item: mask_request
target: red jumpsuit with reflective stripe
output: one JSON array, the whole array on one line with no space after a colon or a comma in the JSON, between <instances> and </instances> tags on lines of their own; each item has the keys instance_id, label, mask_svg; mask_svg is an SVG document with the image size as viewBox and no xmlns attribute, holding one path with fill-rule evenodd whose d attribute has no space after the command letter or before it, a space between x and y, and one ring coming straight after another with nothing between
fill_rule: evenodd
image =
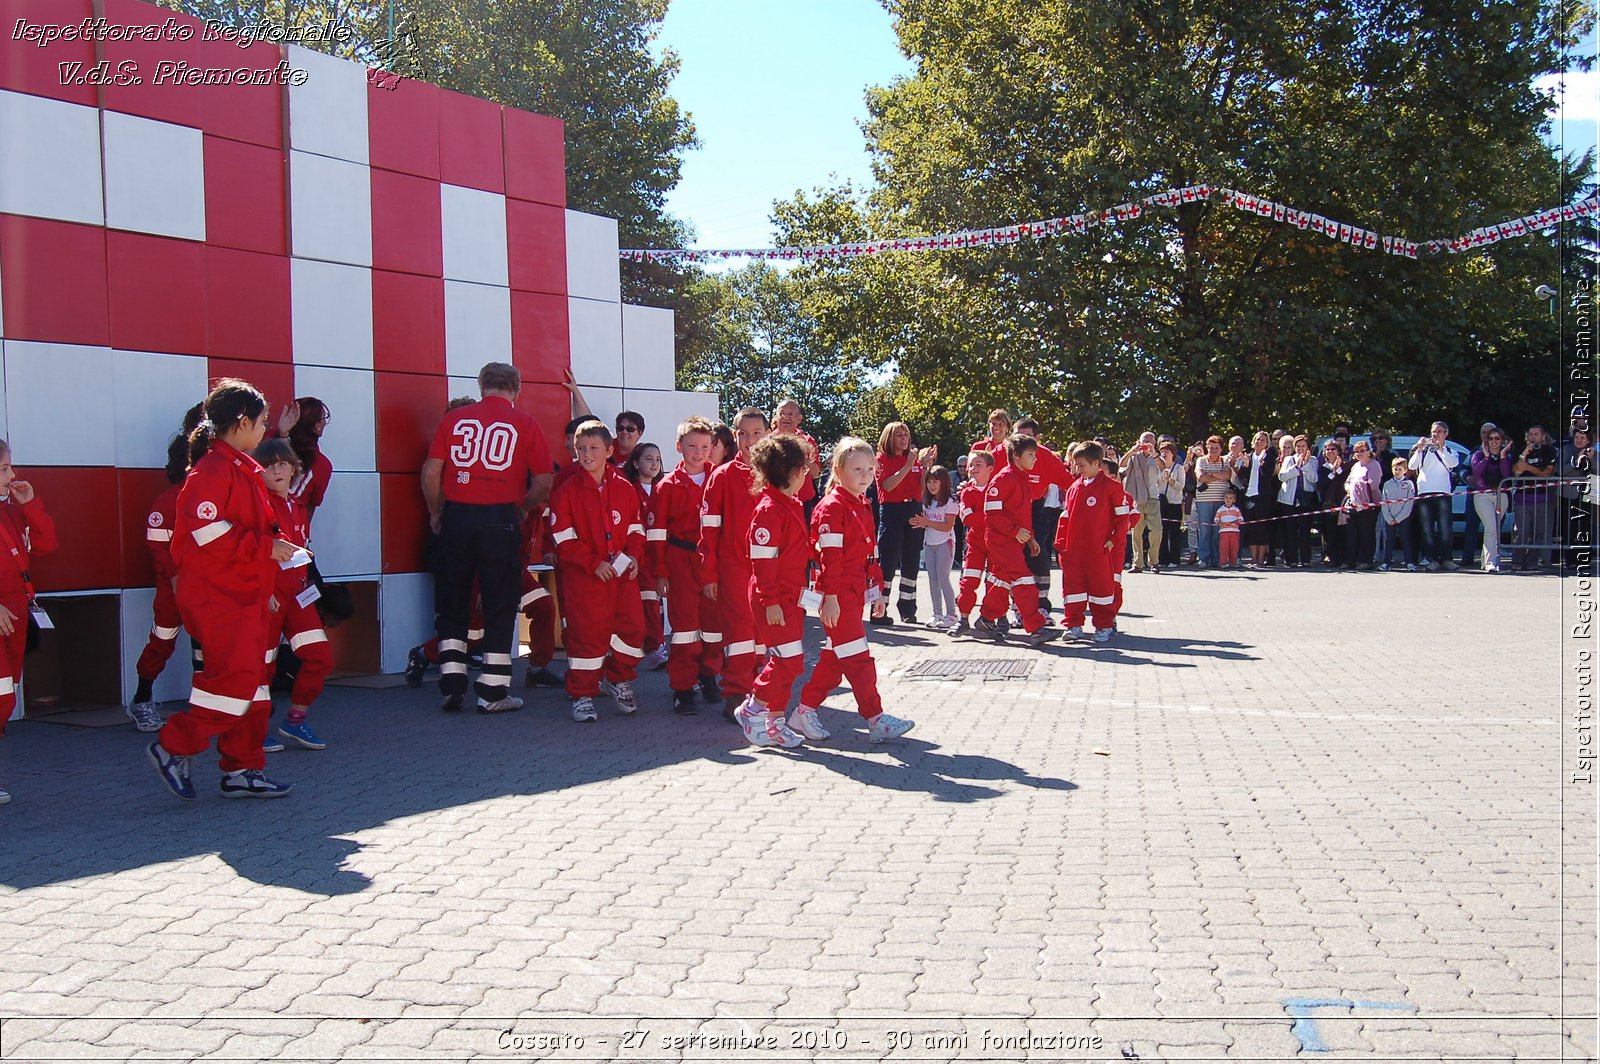
<instances>
[{"instance_id":1,"label":"red jumpsuit with reflective stripe","mask_svg":"<svg viewBox=\"0 0 1600 1064\"><path fill-rule=\"evenodd\" d=\"M995 621L1004 615L1008 598L1014 603L1023 620L1025 630L1031 634L1044 626L1045 620L1038 608L1038 587L1026 562L1025 545L1015 538L1019 529L1032 530L1032 490L1025 471L1010 463L993 476L985 493L985 541L990 581L979 613L984 620Z\"/></svg>"},{"instance_id":2,"label":"red jumpsuit with reflective stripe","mask_svg":"<svg viewBox=\"0 0 1600 1064\"><path fill-rule=\"evenodd\" d=\"M963 618L976 607L978 590L982 584L987 564L987 551L985 539L986 517L984 506L985 488L969 481L962 486L958 499L960 517L966 530L966 550L958 590L956 608Z\"/></svg>"},{"instance_id":3,"label":"red jumpsuit with reflective stripe","mask_svg":"<svg viewBox=\"0 0 1600 1064\"><path fill-rule=\"evenodd\" d=\"M657 590L656 578L659 574L647 548L644 556L639 559L639 571L637 575L645 626L642 647L646 654L652 653L662 645L664 631L663 622L664 605ZM642 483L635 486L638 496L640 519L648 534L652 499L655 488L659 487L659 479L656 485L648 487Z\"/></svg>"},{"instance_id":4,"label":"red jumpsuit with reflective stripe","mask_svg":"<svg viewBox=\"0 0 1600 1064\"><path fill-rule=\"evenodd\" d=\"M188 710L169 717L159 735L160 746L173 755L192 756L203 752L215 737L223 771L261 769L265 762L262 748L270 711L269 688L261 681L265 653L276 646L277 632L269 606L280 568L270 555L276 537L271 502L256 461L218 438L189 473L178 497L172 552L178 568L177 599L183 625L204 648L203 671L195 676Z\"/></svg>"},{"instance_id":5,"label":"red jumpsuit with reflective stripe","mask_svg":"<svg viewBox=\"0 0 1600 1064\"><path fill-rule=\"evenodd\" d=\"M705 481L710 473L704 473L700 484L680 466L657 482L652 494L647 553L651 572L668 580L666 610L671 632L667 674L672 691L690 691L700 679L716 675L722 668L719 604L704 595L697 552Z\"/></svg>"},{"instance_id":6,"label":"red jumpsuit with reflective stripe","mask_svg":"<svg viewBox=\"0 0 1600 1064\"><path fill-rule=\"evenodd\" d=\"M553 658L555 643L555 604L550 588L554 573L530 571L529 566L548 563L546 559L554 556L554 547L550 540L548 506L540 506L529 513L522 526L524 541L524 561L519 609L529 621L528 664L534 670L545 668Z\"/></svg>"},{"instance_id":7,"label":"red jumpsuit with reflective stripe","mask_svg":"<svg viewBox=\"0 0 1600 1064\"><path fill-rule=\"evenodd\" d=\"M28 608L32 590L22 575L29 570L31 555L53 552L58 544L55 526L36 495L28 504L19 504L12 497L0 501L0 521L4 522L7 535L0 538L0 545L8 543L18 554L10 557L10 551L0 546L0 571L0 602L13 616L11 635L0 638L0 735L16 707L17 689L22 677L28 627Z\"/></svg>"},{"instance_id":8,"label":"red jumpsuit with reflective stripe","mask_svg":"<svg viewBox=\"0 0 1600 1064\"><path fill-rule=\"evenodd\" d=\"M813 511L811 526L819 568L814 585L817 594L837 596L840 610L836 625L824 628L826 638L820 658L800 695L800 704L815 710L843 678L849 681L861 716L869 721L882 712L875 662L867 642L863 619L867 590L878 587L881 595L882 576L877 557L876 531L871 509L865 498L852 495L839 486L832 487Z\"/></svg>"},{"instance_id":9,"label":"red jumpsuit with reflective stripe","mask_svg":"<svg viewBox=\"0 0 1600 1064\"><path fill-rule=\"evenodd\" d=\"M751 573L747 591L758 643L764 644L771 652L751 690L755 701L772 713L786 712L793 686L804 670L803 628L805 613L799 602L813 555L802 502L771 487L764 488L753 512L747 533ZM782 609L782 622L772 625L766 613L772 605Z\"/></svg>"},{"instance_id":10,"label":"red jumpsuit with reflective stripe","mask_svg":"<svg viewBox=\"0 0 1600 1064\"><path fill-rule=\"evenodd\" d=\"M587 473L569 478L553 493L550 504L550 529L557 556L566 621L566 646L569 664L565 689L573 699L598 695L601 673L612 683L633 680L641 656L644 627L637 575L633 570L645 552L646 539L639 516L637 490L626 478L608 465L600 482ZM603 562L610 562L620 574L604 581L594 571Z\"/></svg>"},{"instance_id":11,"label":"red jumpsuit with reflective stripe","mask_svg":"<svg viewBox=\"0 0 1600 1064\"><path fill-rule=\"evenodd\" d=\"M1062 572L1064 623L1070 627L1083 625L1086 611L1092 616L1095 628L1110 627L1115 615L1114 584L1111 578L1106 542L1113 541L1112 551L1120 569L1120 537L1127 528L1125 495L1121 486L1114 478L1102 473L1091 478L1078 480L1067 491L1055 538ZM1124 507L1123 515L1116 513L1119 503Z\"/></svg>"},{"instance_id":12,"label":"red jumpsuit with reflective stripe","mask_svg":"<svg viewBox=\"0 0 1600 1064\"><path fill-rule=\"evenodd\" d=\"M713 470L703 493L699 539L700 576L702 585L717 584L718 626L722 639L724 696L741 698L750 692L757 664L767 649L757 638L747 591L751 571L747 547L750 522L756 503L753 487L753 472L741 455Z\"/></svg>"},{"instance_id":13,"label":"red jumpsuit with reflective stripe","mask_svg":"<svg viewBox=\"0 0 1600 1064\"><path fill-rule=\"evenodd\" d=\"M154 499L147 518L145 536L155 570L155 595L153 605L153 624L147 643L136 664L136 674L141 679L151 681L157 679L174 651L176 638L181 630L181 621L173 585L178 573L171 549L178 496L182 483L169 487Z\"/></svg>"},{"instance_id":14,"label":"red jumpsuit with reflective stripe","mask_svg":"<svg viewBox=\"0 0 1600 1064\"><path fill-rule=\"evenodd\" d=\"M270 685L274 673L280 638L285 639L300 662L291 694L291 705L307 707L320 695L333 664L331 649L313 598L301 606L299 599L311 585L308 566L278 571L274 595L278 609L272 614L274 639L266 655L262 683ZM275 520L283 538L305 547L309 530L305 509L290 499L274 495L270 496Z\"/></svg>"}]
</instances>

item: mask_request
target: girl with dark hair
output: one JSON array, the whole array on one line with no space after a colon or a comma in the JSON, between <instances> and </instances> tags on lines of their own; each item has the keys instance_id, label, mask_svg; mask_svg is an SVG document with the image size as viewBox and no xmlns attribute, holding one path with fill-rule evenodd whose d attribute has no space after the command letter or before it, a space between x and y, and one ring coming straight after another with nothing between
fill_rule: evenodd
<instances>
[{"instance_id":1,"label":"girl with dark hair","mask_svg":"<svg viewBox=\"0 0 1600 1064\"><path fill-rule=\"evenodd\" d=\"M185 413L182 433L169 442L165 471L169 486L152 503L146 521L145 536L155 569L155 595L153 603L153 623L147 643L136 664L136 691L125 711L138 730L144 732L158 732L163 724L160 707L154 700L153 687L171 656L182 627L175 591L177 572L171 550L178 497L188 470L188 438L203 417L203 404L197 403Z\"/></svg>"},{"instance_id":2,"label":"girl with dark hair","mask_svg":"<svg viewBox=\"0 0 1600 1064\"><path fill-rule=\"evenodd\" d=\"M642 558L638 578L645 623L645 635L642 649L647 653L642 666L652 671L658 671L666 665L667 650L663 642L662 602L656 587L656 573L649 569L646 559ZM642 442L635 445L623 464L623 472L639 493L639 511L642 516L649 514L655 486L663 477L663 463L660 448L652 443Z\"/></svg>"},{"instance_id":3,"label":"girl with dark hair","mask_svg":"<svg viewBox=\"0 0 1600 1064\"><path fill-rule=\"evenodd\" d=\"M16 478L9 443L0 439L0 547L10 558L0 559L0 737L16 707L16 691L21 682L25 657L28 647L29 621L34 595L29 569L32 553L47 553L56 549L58 541L54 524L28 481ZM0 789L0 805L10 802L10 794Z\"/></svg>"},{"instance_id":4,"label":"girl with dark hair","mask_svg":"<svg viewBox=\"0 0 1600 1064\"><path fill-rule=\"evenodd\" d=\"M322 505L333 473L331 462L320 450L320 440L330 419L329 409L320 399L308 396L297 399L282 412L278 424L279 434L287 439L299 460L300 470L289 491L296 504L305 511L304 518L308 529L316 509Z\"/></svg>"},{"instance_id":5,"label":"girl with dark hair","mask_svg":"<svg viewBox=\"0 0 1600 1064\"><path fill-rule=\"evenodd\" d=\"M219 381L205 403L205 417L189 437L190 472L179 494L171 549L177 568L176 597L183 625L205 648L203 670L194 680L189 709L168 719L146 753L166 785L179 799L194 800L189 761L216 740L222 769L221 794L227 798L258 798L286 796L290 788L265 776L263 747L270 710L268 687L262 683L262 664L276 640L270 606L281 564L309 557L279 531L259 464L249 454L267 434L268 411L264 395L245 381L230 378Z\"/></svg>"},{"instance_id":6,"label":"girl with dark hair","mask_svg":"<svg viewBox=\"0 0 1600 1064\"><path fill-rule=\"evenodd\" d=\"M738 445L731 428L725 423L715 422L713 426L712 439L712 448L708 467L714 469L732 460L738 452Z\"/></svg>"}]
</instances>

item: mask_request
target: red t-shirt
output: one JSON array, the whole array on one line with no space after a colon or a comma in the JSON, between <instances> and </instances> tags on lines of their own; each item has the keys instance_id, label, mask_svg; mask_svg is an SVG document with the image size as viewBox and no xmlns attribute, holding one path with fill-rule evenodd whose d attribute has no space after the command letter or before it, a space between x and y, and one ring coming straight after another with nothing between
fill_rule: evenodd
<instances>
[{"instance_id":1,"label":"red t-shirt","mask_svg":"<svg viewBox=\"0 0 1600 1064\"><path fill-rule=\"evenodd\" d=\"M333 469L330 460L318 449L309 469L303 469L291 484L289 490L290 497L302 508L316 508L322 505L330 482Z\"/></svg>"},{"instance_id":2,"label":"red t-shirt","mask_svg":"<svg viewBox=\"0 0 1600 1064\"><path fill-rule=\"evenodd\" d=\"M881 453L877 455L875 477L878 487L879 503L921 502L923 491L924 468L916 461L915 450L903 455L895 456ZM906 475L893 490L885 490L884 485L885 481L905 467L908 462L913 462L911 472Z\"/></svg>"},{"instance_id":3,"label":"red t-shirt","mask_svg":"<svg viewBox=\"0 0 1600 1064\"><path fill-rule=\"evenodd\" d=\"M1009 462L1009 457L1004 439L997 443L990 438L986 437L974 442L968 450L985 452L992 455L997 469L1006 466Z\"/></svg>"},{"instance_id":4,"label":"red t-shirt","mask_svg":"<svg viewBox=\"0 0 1600 1064\"><path fill-rule=\"evenodd\" d=\"M518 504L526 496L530 477L552 473L553 468L546 442L537 422L501 396L492 396L449 412L436 430L427 458L443 461L443 497L450 502L486 505Z\"/></svg>"}]
</instances>

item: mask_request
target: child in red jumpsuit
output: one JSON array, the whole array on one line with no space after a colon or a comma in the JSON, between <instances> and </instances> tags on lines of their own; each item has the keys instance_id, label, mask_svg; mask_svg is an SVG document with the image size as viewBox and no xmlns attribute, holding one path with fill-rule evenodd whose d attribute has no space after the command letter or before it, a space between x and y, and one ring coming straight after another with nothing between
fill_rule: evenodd
<instances>
[{"instance_id":1,"label":"child in red jumpsuit","mask_svg":"<svg viewBox=\"0 0 1600 1064\"><path fill-rule=\"evenodd\" d=\"M1067 492L1055 539L1061 563L1065 621L1070 639L1082 638L1086 611L1094 620L1097 642L1108 642L1115 615L1114 582L1111 577L1110 557L1114 552L1116 564L1120 570L1122 538L1128 527L1129 508L1121 484L1104 472L1102 448L1097 443L1087 442L1080 445L1072 458L1080 477Z\"/></svg>"},{"instance_id":2,"label":"child in red jumpsuit","mask_svg":"<svg viewBox=\"0 0 1600 1064\"><path fill-rule=\"evenodd\" d=\"M16 480L9 443L0 439L0 551L7 556L0 559L0 737L16 708L18 686L21 682L26 651L29 615L34 595L29 571L31 554L55 551L58 544L55 526L27 480ZM10 802L10 795L0 788L0 805Z\"/></svg>"},{"instance_id":3,"label":"child in red jumpsuit","mask_svg":"<svg viewBox=\"0 0 1600 1064\"><path fill-rule=\"evenodd\" d=\"M826 637L820 659L800 695L800 703L789 720L790 728L808 740L819 741L830 738L817 717L817 709L842 678L848 680L873 744L904 735L914 723L883 713L875 665L865 633L862 614L870 599L874 605L882 602L882 575L877 558L876 531L871 508L864 495L875 479L876 454L872 445L859 438L845 437L835 446L832 461L832 486L812 514L813 543L820 565L813 590L823 598L818 612Z\"/></svg>"},{"instance_id":4,"label":"child in red jumpsuit","mask_svg":"<svg viewBox=\"0 0 1600 1064\"><path fill-rule=\"evenodd\" d=\"M146 752L167 787L181 799L194 800L189 761L216 740L223 772L221 794L228 798L273 798L287 795L290 787L265 776L263 747L270 711L269 691L261 676L264 659L277 640L270 607L280 566L301 550L278 531L260 467L248 453L266 436L267 401L255 387L237 379L223 379L206 399L205 418L191 437L190 472L179 495L172 548L178 571L176 594L183 625L204 648L204 669L194 680L189 709L170 717Z\"/></svg>"},{"instance_id":5,"label":"child in red jumpsuit","mask_svg":"<svg viewBox=\"0 0 1600 1064\"><path fill-rule=\"evenodd\" d=\"M749 459L760 494L747 529L747 548L751 571L747 589L757 642L768 647L771 653L745 702L735 715L751 745L794 748L804 741L784 720L792 688L804 669L803 625L805 614L801 599L813 554L803 506L798 498L811 461L803 441L787 433L763 438L750 449Z\"/></svg>"},{"instance_id":6,"label":"child in red jumpsuit","mask_svg":"<svg viewBox=\"0 0 1600 1064\"><path fill-rule=\"evenodd\" d=\"M598 717L592 700L599 694L602 669L606 679L606 691L625 715L638 709L632 686L641 653L644 622L636 572L646 544L635 487L609 463L612 441L610 431L597 420L579 426L574 442L580 473L565 480L550 498L551 532L557 556L561 591L566 614L567 686L575 722L594 722Z\"/></svg>"},{"instance_id":7,"label":"child in red jumpsuit","mask_svg":"<svg viewBox=\"0 0 1600 1064\"><path fill-rule=\"evenodd\" d=\"M656 672L665 666L669 653L663 640L663 603L657 587L657 574L653 567L654 560L647 550L646 557L640 559L638 579L645 624L645 632L642 646L645 652L644 667ZM663 463L660 447L653 443L641 442L635 446L622 467L622 471L639 493L639 513L648 533L648 522L654 491L662 479Z\"/></svg>"},{"instance_id":8,"label":"child in red jumpsuit","mask_svg":"<svg viewBox=\"0 0 1600 1064\"><path fill-rule=\"evenodd\" d=\"M750 575L747 535L755 504L752 469L748 463L749 449L770 430L767 416L756 408L744 408L734 417L738 454L724 465L714 469L706 483L703 498L698 546L703 594L718 604L718 629L722 638L722 687L725 718L735 720L734 710L746 700L755 676L757 663L768 651L758 640L747 591Z\"/></svg>"},{"instance_id":9,"label":"child in red jumpsuit","mask_svg":"<svg viewBox=\"0 0 1600 1064\"><path fill-rule=\"evenodd\" d=\"M691 715L698 712L695 694L696 684L706 703L718 703L724 698L716 676L722 667L718 604L704 595L697 553L704 487L709 476L708 462L715 428L703 417L691 416L678 426L676 448L683 461L655 485L647 529L649 567L656 577L658 593L665 605L671 632L667 671L676 714Z\"/></svg>"},{"instance_id":10,"label":"child in red jumpsuit","mask_svg":"<svg viewBox=\"0 0 1600 1064\"><path fill-rule=\"evenodd\" d=\"M1030 645L1039 646L1060 636L1060 630L1048 625L1038 606L1038 587L1023 552L1038 553L1032 529L1032 488L1028 477L1037 457L1037 440L1017 433L1007 439L1008 463L995 474L985 493L985 541L989 571L989 584L975 629L978 634L997 640L1005 637L998 623L1005 613L1008 598L1014 603L1023 621Z\"/></svg>"},{"instance_id":11,"label":"child in red jumpsuit","mask_svg":"<svg viewBox=\"0 0 1600 1064\"><path fill-rule=\"evenodd\" d=\"M966 530L966 549L957 596L958 630L967 630L969 613L977 606L977 591L982 586L987 566L985 500L987 488L996 468L995 456L989 451L975 449L968 455L968 481L962 485L959 497L959 513Z\"/></svg>"},{"instance_id":12,"label":"child in red jumpsuit","mask_svg":"<svg viewBox=\"0 0 1600 1064\"><path fill-rule=\"evenodd\" d=\"M554 566L556 555L550 537L548 504L531 510L522 527L524 542L524 563L519 608L528 622L528 665L524 682L527 687L555 688L564 686L564 678L548 667L554 656L556 616L555 599L550 591L555 573L550 569L534 569L533 566Z\"/></svg>"},{"instance_id":13,"label":"child in red jumpsuit","mask_svg":"<svg viewBox=\"0 0 1600 1064\"><path fill-rule=\"evenodd\" d=\"M291 692L291 706L285 723L277 730L279 736L309 750L323 750L327 745L306 723L308 709L321 692L333 665L332 651L314 602L320 597L317 585L309 580L309 565L279 570L272 602L272 621L269 629L279 638L286 638L300 663ZM309 530L307 510L296 502L290 492L299 472L299 460L289 441L278 438L264 441L253 454L263 470L263 479L269 489L275 522L284 539L303 547L307 542ZM271 684L279 646L276 638L266 657L262 683Z\"/></svg>"}]
</instances>

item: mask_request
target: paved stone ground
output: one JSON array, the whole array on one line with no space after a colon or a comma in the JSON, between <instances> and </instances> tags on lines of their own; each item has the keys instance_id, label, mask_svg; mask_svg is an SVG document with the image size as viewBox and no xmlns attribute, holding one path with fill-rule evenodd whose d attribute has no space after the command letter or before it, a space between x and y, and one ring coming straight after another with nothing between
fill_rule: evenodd
<instances>
[{"instance_id":1,"label":"paved stone ground","mask_svg":"<svg viewBox=\"0 0 1600 1064\"><path fill-rule=\"evenodd\" d=\"M897 628L875 640L890 709L919 723L905 741L869 747L846 693L829 702L835 740L793 754L746 749L718 714L673 718L661 673L641 681L645 709L626 720L604 701L598 725L574 725L558 692L533 692L522 714L442 716L432 691L332 689L313 718L330 749L273 755L269 768L297 785L287 802L222 802L209 757L196 774L202 800L186 806L164 793L133 730L14 724L0 754L13 804L0 811L0 1059L910 1059L1593 1059L1595 1052L1595 790L1565 783L1573 645L1562 640L1575 583L1544 575L1273 573L1130 575L1125 631L1110 648L1005 649ZM1027 682L913 681L898 675L922 658L1031 656L1037 661Z\"/></svg>"}]
</instances>

